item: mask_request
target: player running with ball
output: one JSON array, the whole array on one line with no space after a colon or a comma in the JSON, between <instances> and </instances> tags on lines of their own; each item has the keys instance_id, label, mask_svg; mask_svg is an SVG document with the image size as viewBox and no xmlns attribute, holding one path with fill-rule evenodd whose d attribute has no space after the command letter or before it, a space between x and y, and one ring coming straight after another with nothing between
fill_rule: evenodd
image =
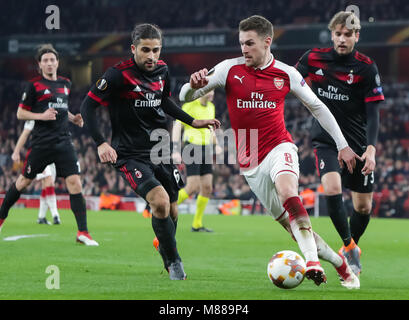
<instances>
[{"instance_id":1,"label":"player running with ball","mask_svg":"<svg viewBox=\"0 0 409 320\"><path fill-rule=\"evenodd\" d=\"M179 97L181 101L191 101L196 99L217 87L225 87L228 108L232 127L236 134L236 144L238 152L238 160L243 174L252 190L277 221L289 232L297 242L307 262L306 277L318 285L326 281L326 276L319 262L319 257L332 263L343 280L342 285L349 288L360 288L359 280L352 272L345 258L335 253L312 229L309 217L298 196L298 184L299 168L297 150L290 134L285 128L284 115L284 99L290 91L304 104L335 141L338 151L338 159L341 166L346 165L351 173L358 157L349 146L330 111L315 95L307 85L301 75L293 68L275 59L269 49L273 39L273 25L262 16L252 16L241 21L239 27L239 39L243 57L225 60L218 64L211 70L203 69L190 75L190 83L183 85Z\"/></svg>"}]
</instances>

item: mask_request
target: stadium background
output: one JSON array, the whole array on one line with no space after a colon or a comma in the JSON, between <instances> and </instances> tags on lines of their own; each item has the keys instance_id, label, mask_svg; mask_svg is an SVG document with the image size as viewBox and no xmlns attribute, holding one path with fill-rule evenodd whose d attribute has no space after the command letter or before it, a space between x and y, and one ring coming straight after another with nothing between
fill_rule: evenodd
<instances>
[{"instance_id":1,"label":"stadium background","mask_svg":"<svg viewBox=\"0 0 409 320\"><path fill-rule=\"evenodd\" d=\"M315 1L283 0L271 1L267 0L236 2L226 0L210 1L132 1L128 0L106 1L76 0L60 1L37 1L1 2L0 9L4 13L1 18L0 45L0 194L4 193L20 172L20 164L12 164L11 155L24 123L16 119L16 111L22 92L22 83L37 74L36 64L33 58L36 46L41 43L52 43L61 55L59 73L72 79L73 85L70 101L70 111L77 114L82 100L90 87L107 68L130 55L130 32L135 22L157 23L164 30L164 45L161 58L169 65L173 77L172 92L176 100L182 84L187 81L191 71L204 67L211 67L223 59L241 55L237 37L237 25L240 20L252 14L260 14L271 20L275 27L275 40L272 50L276 58L292 66L308 48L332 46L326 25L333 14L351 4L358 6L363 29L357 49L376 60L381 76L386 101L382 107L375 177L374 216L409 218L409 4L406 0ZM300 190L305 196L304 201L312 213L325 215L325 208L318 206L319 185L309 133L312 115L291 95L286 102L286 123L299 149L301 175ZM84 192L92 207L92 201L107 193L127 198L136 195L110 167L98 163L95 145L86 130L71 126L74 144L80 159ZM238 166L228 164L229 155L225 154L226 164L215 165L213 198L218 200L217 205L209 206L206 212L215 213L218 204L237 199L246 205L247 212L252 212L254 197L243 177L238 174ZM223 90L215 94L216 117L221 120L223 129L230 128ZM47 30L45 21L49 15L44 9L52 3L60 9L60 30ZM20 203L27 206L37 206L41 185L35 182L27 191ZM64 182L58 178L56 189L60 207L68 206ZM109 114L100 107L104 135L109 136ZM264 212L256 201L255 212ZM189 206L180 211L194 212ZM133 199L130 206L122 204L123 208L133 208ZM349 199L349 193L345 191L344 198Z\"/></svg>"}]
</instances>

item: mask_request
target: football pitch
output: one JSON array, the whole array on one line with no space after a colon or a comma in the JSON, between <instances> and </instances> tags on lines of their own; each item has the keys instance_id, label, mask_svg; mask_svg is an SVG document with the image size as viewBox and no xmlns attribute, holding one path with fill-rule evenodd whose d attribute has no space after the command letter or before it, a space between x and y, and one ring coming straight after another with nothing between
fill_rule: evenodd
<instances>
[{"instance_id":1,"label":"football pitch","mask_svg":"<svg viewBox=\"0 0 409 320\"><path fill-rule=\"evenodd\" d=\"M300 252L296 244L278 223L273 221L270 216L234 216L206 215L204 219L206 226L215 229L214 233L190 233L191 215L180 215L177 233L178 248L188 276L187 281L171 281L163 270L161 258L152 246L153 232L150 219L143 218L140 213L112 211L88 212L88 226L92 237L100 243L100 247L87 247L75 243L76 226L73 214L67 210L60 210L62 225L36 225L37 209L12 209L0 235L0 299L37 299L138 300L353 300L409 300L409 280L407 276L409 263L409 220L383 219L372 219L365 235L361 240L363 271L361 275L361 289L352 291L341 287L335 271L330 264L323 262L329 282L318 287L306 279L298 288L290 290L277 289L267 278L266 271L268 261L275 252L286 249ZM313 227L328 243L334 249L339 250L340 242L329 218L312 218ZM49 277L55 277L59 275L59 288L55 288L56 280L52 283ZM48 289L50 283L55 285Z\"/></svg>"}]
</instances>

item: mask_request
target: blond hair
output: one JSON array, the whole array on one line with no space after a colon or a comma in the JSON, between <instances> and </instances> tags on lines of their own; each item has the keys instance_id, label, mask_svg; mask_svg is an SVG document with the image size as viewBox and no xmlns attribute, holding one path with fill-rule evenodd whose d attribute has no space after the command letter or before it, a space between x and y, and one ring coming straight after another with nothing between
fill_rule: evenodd
<instances>
[{"instance_id":1,"label":"blond hair","mask_svg":"<svg viewBox=\"0 0 409 320\"><path fill-rule=\"evenodd\" d=\"M356 32L359 32L361 28L360 20L353 12L347 11L340 11L333 16L328 25L328 29L331 31L334 31L337 25L341 25L342 27L346 26L349 30L352 30Z\"/></svg>"}]
</instances>

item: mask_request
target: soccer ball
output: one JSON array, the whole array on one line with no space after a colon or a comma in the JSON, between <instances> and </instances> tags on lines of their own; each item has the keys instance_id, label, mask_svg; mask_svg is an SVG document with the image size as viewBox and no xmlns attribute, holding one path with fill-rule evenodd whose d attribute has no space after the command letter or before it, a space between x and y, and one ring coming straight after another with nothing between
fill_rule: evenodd
<instances>
[{"instance_id":1,"label":"soccer ball","mask_svg":"<svg viewBox=\"0 0 409 320\"><path fill-rule=\"evenodd\" d=\"M304 259L297 253L293 251L287 250L276 252L270 260L267 267L267 273L270 280L278 287L284 289L291 289L296 287L301 284L305 277L306 265Z\"/></svg>"}]
</instances>

